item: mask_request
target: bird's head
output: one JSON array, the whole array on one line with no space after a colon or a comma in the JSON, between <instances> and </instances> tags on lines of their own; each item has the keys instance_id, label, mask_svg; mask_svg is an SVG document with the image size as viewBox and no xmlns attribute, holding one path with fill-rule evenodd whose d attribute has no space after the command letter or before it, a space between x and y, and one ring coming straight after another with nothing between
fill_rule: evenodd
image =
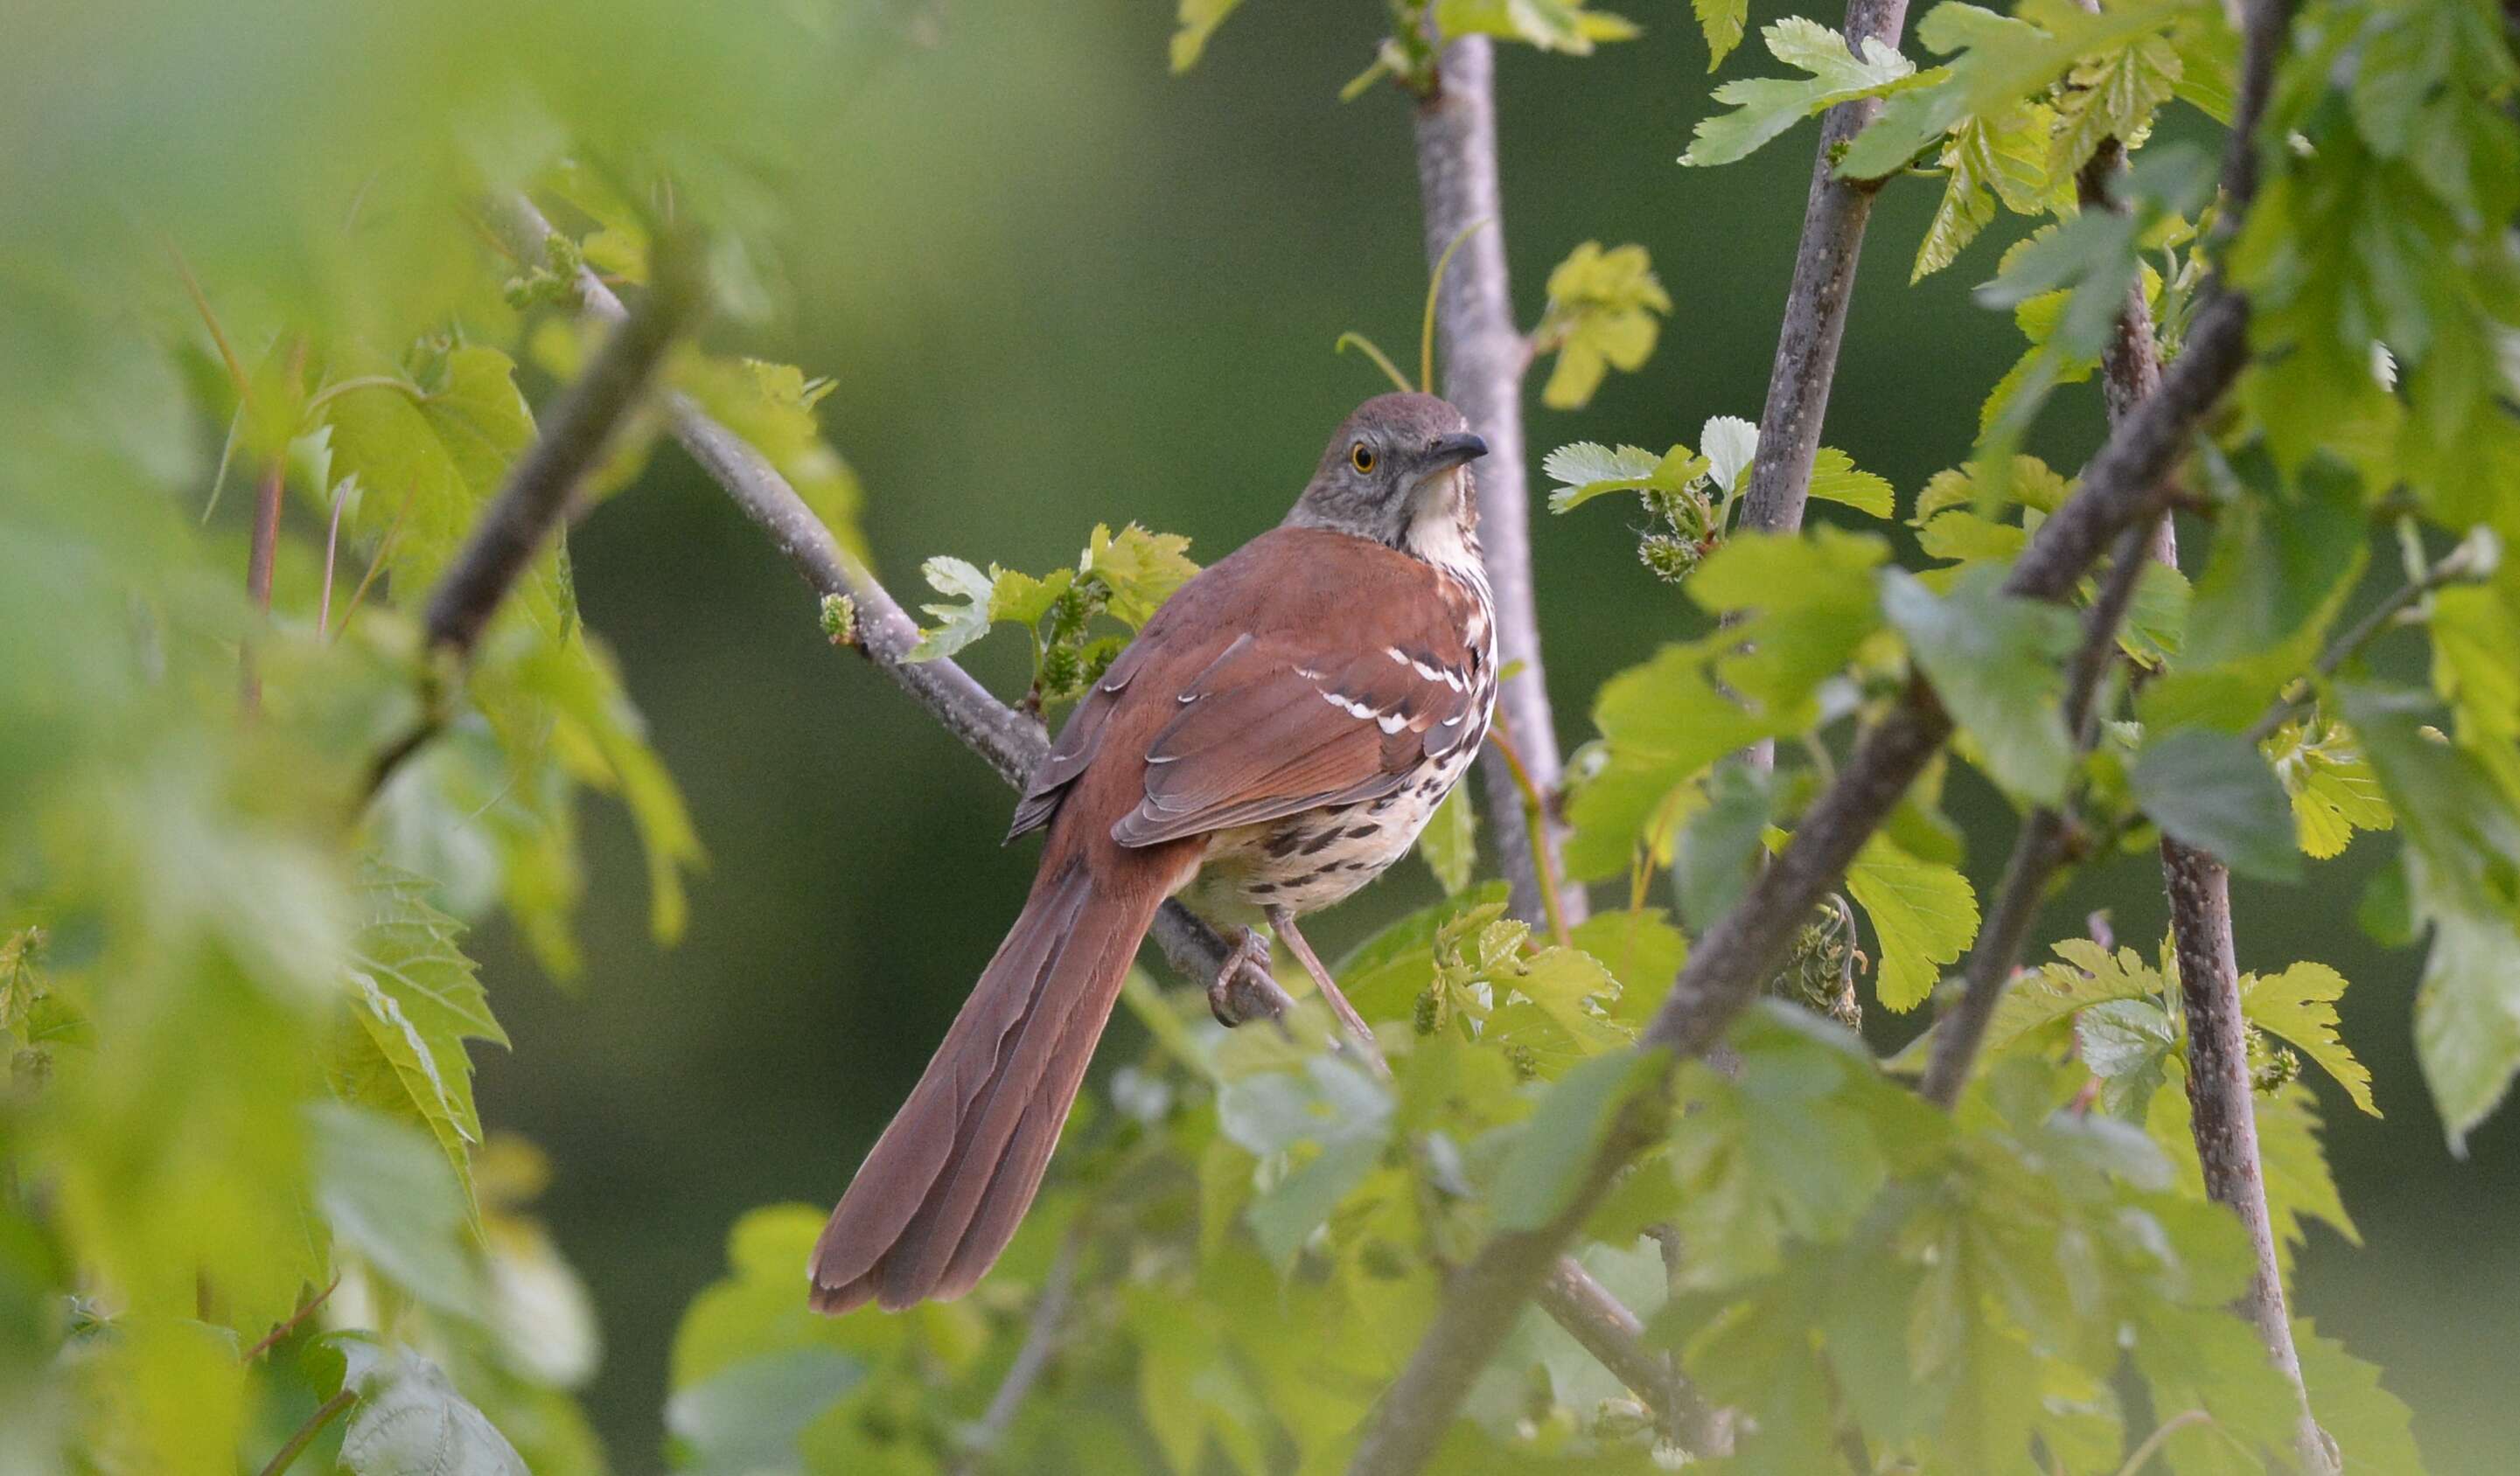
<instances>
[{"instance_id":1,"label":"bird's head","mask_svg":"<svg viewBox=\"0 0 2520 1476\"><path fill-rule=\"evenodd\" d=\"M1316 471L1286 521L1289 525L1320 527L1369 538L1426 557L1432 549L1457 547L1477 518L1468 463L1488 453L1485 440L1469 430L1463 414L1443 399L1423 393L1398 392L1371 398L1350 415L1330 438Z\"/></svg>"}]
</instances>

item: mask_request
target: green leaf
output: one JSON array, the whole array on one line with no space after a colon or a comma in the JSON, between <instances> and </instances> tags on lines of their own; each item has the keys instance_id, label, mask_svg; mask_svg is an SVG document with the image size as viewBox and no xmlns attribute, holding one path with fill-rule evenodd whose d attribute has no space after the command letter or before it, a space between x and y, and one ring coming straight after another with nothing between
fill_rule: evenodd
<instances>
[{"instance_id":1,"label":"green leaf","mask_svg":"<svg viewBox=\"0 0 2520 1476\"><path fill-rule=\"evenodd\" d=\"M2011 1051L2018 1043L2043 1039L2050 1027L2097 1005L2118 1000L2162 1001L2168 987L2159 972L2144 964L2133 949L2121 948L2112 953L2088 939L2065 939L2052 946L2063 962L2047 964L2013 982L1999 1005L1984 1045L1989 1055Z\"/></svg>"},{"instance_id":2,"label":"green leaf","mask_svg":"<svg viewBox=\"0 0 2520 1476\"><path fill-rule=\"evenodd\" d=\"M1438 805L1417 840L1417 850L1449 897L1461 892L1469 883L1477 859L1475 836L1476 813L1468 797L1468 785L1456 784Z\"/></svg>"},{"instance_id":3,"label":"green leaf","mask_svg":"<svg viewBox=\"0 0 2520 1476\"><path fill-rule=\"evenodd\" d=\"M2104 52L2085 58L2074 67L2058 99L2049 173L2057 177L2071 176L2089 160L2104 139L2116 138L2131 152L2145 141L2155 111L2169 101L2183 69L2179 56L2167 39L2157 34L2138 34Z\"/></svg>"},{"instance_id":4,"label":"green leaf","mask_svg":"<svg viewBox=\"0 0 2520 1476\"><path fill-rule=\"evenodd\" d=\"M1929 11L1916 27L1916 40L1928 50L1955 60L1918 77L1919 84L1892 100L1847 150L1836 165L1840 178L1876 179L1889 175L1968 117L1995 115L2061 80L2081 60L2154 30L2180 11L2176 0L2119 5L2092 14L2070 5L2025 6L2020 17L2002 15L1976 6L1946 0Z\"/></svg>"},{"instance_id":5,"label":"green leaf","mask_svg":"<svg viewBox=\"0 0 2520 1476\"><path fill-rule=\"evenodd\" d=\"M505 1047L509 1040L492 1015L473 964L458 947L463 924L430 906L428 880L372 860L364 866L356 897L361 913L346 973L348 1005L360 1050L344 1042L334 1068L337 1088L352 1100L415 1119L433 1135L472 1204L471 1148L481 1140L465 1040L478 1039ZM383 1081L367 1077L374 1065L384 1068Z\"/></svg>"},{"instance_id":6,"label":"green leaf","mask_svg":"<svg viewBox=\"0 0 2520 1476\"><path fill-rule=\"evenodd\" d=\"M922 639L905 659L922 662L952 656L987 634L997 578L959 558L942 556L926 559L921 570L930 586L953 603L928 604L922 607L940 623L922 632Z\"/></svg>"},{"instance_id":7,"label":"green leaf","mask_svg":"<svg viewBox=\"0 0 2520 1476\"><path fill-rule=\"evenodd\" d=\"M1747 0L1692 0L1692 8L1709 48L1710 56L1708 69L1710 73L1719 68L1724 60L1741 41L1746 25Z\"/></svg>"},{"instance_id":8,"label":"green leaf","mask_svg":"<svg viewBox=\"0 0 2520 1476\"><path fill-rule=\"evenodd\" d=\"M664 1428L687 1463L704 1470L763 1471L798 1468L797 1439L804 1429L868 1377L862 1361L832 1347L806 1346L780 1350L748 1359L671 1395L664 1408Z\"/></svg>"},{"instance_id":9,"label":"green leaf","mask_svg":"<svg viewBox=\"0 0 2520 1476\"><path fill-rule=\"evenodd\" d=\"M1859 470L1845 452L1822 446L1817 451L1808 488L1809 497L1851 507L1875 517L1888 518L1893 514L1894 495L1888 480L1874 473Z\"/></svg>"},{"instance_id":10,"label":"green leaf","mask_svg":"<svg viewBox=\"0 0 2520 1476\"><path fill-rule=\"evenodd\" d=\"M1578 409L1589 402L1609 368L1634 373L1650 356L1659 333L1658 316L1671 312L1672 300L1651 270L1648 254L1642 246L1628 245L1604 251L1597 242L1586 241L1551 272L1548 284L1548 303L1536 340L1559 355L1543 393L1543 403L1554 409Z\"/></svg>"},{"instance_id":11,"label":"green leaf","mask_svg":"<svg viewBox=\"0 0 2520 1476\"><path fill-rule=\"evenodd\" d=\"M1754 462L1758 437L1757 425L1738 417L1717 416L1708 419L1701 428L1701 444L1709 461L1711 475L1718 488L1729 495L1741 490L1740 476Z\"/></svg>"},{"instance_id":12,"label":"green leaf","mask_svg":"<svg viewBox=\"0 0 2520 1476\"><path fill-rule=\"evenodd\" d=\"M1197 64L1209 39L1217 28L1240 4L1242 0L1180 0L1178 26L1170 41L1170 69L1175 74L1185 73Z\"/></svg>"},{"instance_id":13,"label":"green leaf","mask_svg":"<svg viewBox=\"0 0 2520 1476\"><path fill-rule=\"evenodd\" d=\"M2062 505L2076 484L2055 471L2035 456L2015 454L2002 477L1986 477L1977 463L1937 472L1920 491L1910 522L1920 529L1945 509L1970 509L1985 518L2007 504L2018 504L2049 514Z\"/></svg>"},{"instance_id":14,"label":"green leaf","mask_svg":"<svg viewBox=\"0 0 2520 1476\"><path fill-rule=\"evenodd\" d=\"M384 1347L345 1336L335 1343L347 1364L343 1383L358 1399L340 1443L340 1465L357 1476L528 1476L527 1467L516 1450L482 1412L459 1393L439 1365L405 1347Z\"/></svg>"},{"instance_id":15,"label":"green leaf","mask_svg":"<svg viewBox=\"0 0 2520 1476\"><path fill-rule=\"evenodd\" d=\"M1500 996L1485 1038L1523 1057L1539 1075L1554 1077L1580 1060L1626 1048L1635 1031L1612 1011L1621 988L1599 962L1572 947L1550 947L1534 955L1517 969L1499 970L1493 984Z\"/></svg>"},{"instance_id":16,"label":"green leaf","mask_svg":"<svg viewBox=\"0 0 2520 1476\"><path fill-rule=\"evenodd\" d=\"M2472 754L2429 736L2431 704L2407 693L2347 685L2337 694L2347 720L2360 737L2407 837L2403 858L2415 918L2434 928L2414 1009L2417 1055L2455 1149L2501 1099L2520 1064L2520 822L2502 789Z\"/></svg>"},{"instance_id":17,"label":"green leaf","mask_svg":"<svg viewBox=\"0 0 2520 1476\"><path fill-rule=\"evenodd\" d=\"M2047 166L2053 112L2043 104L2024 103L1988 117L1967 117L1953 129L1940 157L1947 174L1944 193L1922 242L1912 274L1912 284L1950 265L1994 218L1998 201L2022 214L2038 213L2055 203L2059 191Z\"/></svg>"},{"instance_id":18,"label":"green leaf","mask_svg":"<svg viewBox=\"0 0 2520 1476\"><path fill-rule=\"evenodd\" d=\"M2267 743L2277 777L2290 796L2300 850L2315 859L2327 859L2343 852L2357 829L2391 829L2396 822L2375 773L2342 725L2285 724Z\"/></svg>"},{"instance_id":19,"label":"green leaf","mask_svg":"<svg viewBox=\"0 0 2520 1476\"><path fill-rule=\"evenodd\" d=\"M1611 1051L1575 1065L1551 1086L1522 1129L1500 1172L1492 1194L1497 1227L1508 1231L1535 1231L1554 1220L1570 1202L1624 1104L1666 1067L1668 1051Z\"/></svg>"},{"instance_id":20,"label":"green leaf","mask_svg":"<svg viewBox=\"0 0 2520 1476\"><path fill-rule=\"evenodd\" d=\"M1772 773L1735 755L1716 765L1704 783L1706 801L1682 829L1674 849L1672 879L1682 917L1701 934L1732 910L1765 856L1764 835L1774 816L1778 796Z\"/></svg>"},{"instance_id":21,"label":"green leaf","mask_svg":"<svg viewBox=\"0 0 2520 1476\"><path fill-rule=\"evenodd\" d=\"M2335 1005L2347 983L2336 970L2320 962L2300 962L2273 976L2247 976L2240 985L2242 1011L2249 1022L2299 1049L2344 1087L2357 1107L2375 1118L2381 1115L2372 1097L2370 1074L2338 1038L2339 1019Z\"/></svg>"},{"instance_id":22,"label":"green leaf","mask_svg":"<svg viewBox=\"0 0 2520 1476\"><path fill-rule=\"evenodd\" d=\"M1808 710L1821 684L1840 673L1861 644L1878 628L1882 616L1869 575L1889 559L1888 542L1877 534L1851 532L1822 523L1801 534L1747 533L1732 538L1698 568L1688 586L1692 599L1712 613L1750 614L1703 643L1718 654L1717 675L1738 695L1796 728L1815 713Z\"/></svg>"},{"instance_id":23,"label":"green leaf","mask_svg":"<svg viewBox=\"0 0 2520 1476\"><path fill-rule=\"evenodd\" d=\"M1132 521L1115 534L1098 523L1078 565L1078 577L1095 576L1108 589L1110 613L1134 629L1144 624L1173 592L1199 572L1199 566L1186 556L1190 540L1182 535L1152 533Z\"/></svg>"},{"instance_id":24,"label":"green leaf","mask_svg":"<svg viewBox=\"0 0 2520 1476\"><path fill-rule=\"evenodd\" d=\"M1549 505L1552 513L1564 514L1605 493L1650 489L1678 492L1708 473L1708 464L1678 444L1659 457L1639 447L1623 445L1613 450L1588 441L1558 447L1544 460L1544 473L1560 485L1551 491Z\"/></svg>"},{"instance_id":25,"label":"green leaf","mask_svg":"<svg viewBox=\"0 0 2520 1476\"><path fill-rule=\"evenodd\" d=\"M1940 977L1940 966L1955 963L1976 936L1980 913L1968 879L1952 866L1919 861L1883 836L1871 836L1846 873L1846 886L1854 901L1866 911L1878 937L1877 994L1884 1006L1903 1013L1929 998Z\"/></svg>"},{"instance_id":26,"label":"green leaf","mask_svg":"<svg viewBox=\"0 0 2520 1476\"><path fill-rule=\"evenodd\" d=\"M481 1301L476 1274L465 1244L466 1208L460 1188L435 1144L418 1131L380 1114L340 1103L318 1103L307 1110L313 1133L317 1205L331 1222L337 1242L359 1252L381 1274L426 1306L461 1318L477 1318Z\"/></svg>"},{"instance_id":27,"label":"green leaf","mask_svg":"<svg viewBox=\"0 0 2520 1476\"><path fill-rule=\"evenodd\" d=\"M2319 1336L2310 1319L2295 1321L2294 1334L2304 1385L2319 1424L2346 1455L2345 1468L2356 1476L2421 1476L2425 1468L2411 1429L2412 1415L2407 1405L2380 1384L2380 1369L2348 1354L2340 1341Z\"/></svg>"},{"instance_id":28,"label":"green leaf","mask_svg":"<svg viewBox=\"0 0 2520 1476\"><path fill-rule=\"evenodd\" d=\"M2217 857L2237 873L2277 881L2298 880L2301 869L2290 803L2258 747L2242 737L2189 727L2151 737L2138 753L2128 777L2138 805L2169 835Z\"/></svg>"},{"instance_id":29,"label":"green leaf","mask_svg":"<svg viewBox=\"0 0 2520 1476\"><path fill-rule=\"evenodd\" d=\"M1699 120L1692 144L1681 160L1685 165L1707 166L1736 162L1804 118L1844 101L1884 95L1919 82L1913 64L1877 38L1866 38L1861 59L1851 53L1843 36L1818 22L1790 16L1763 28L1762 36L1775 59L1807 74L1801 78L1737 79L1715 90L1715 100L1732 110Z\"/></svg>"},{"instance_id":30,"label":"green leaf","mask_svg":"<svg viewBox=\"0 0 2520 1476\"><path fill-rule=\"evenodd\" d=\"M1445 37L1481 33L1532 45L1538 50L1589 56L1597 42L1630 40L1642 32L1624 18L1586 8L1586 0L1436 0L1437 31Z\"/></svg>"},{"instance_id":31,"label":"green leaf","mask_svg":"<svg viewBox=\"0 0 2520 1476\"><path fill-rule=\"evenodd\" d=\"M1886 617L1907 639L1914 657L1955 718L1977 739L1992 779L2013 794L2047 806L2061 803L2076 755L2060 715L2064 674L2057 664L2078 643L2077 623L2067 609L2003 594L2001 568L1970 565L1944 596L1936 596L1912 576L1896 569L1884 573L1880 597Z\"/></svg>"}]
</instances>

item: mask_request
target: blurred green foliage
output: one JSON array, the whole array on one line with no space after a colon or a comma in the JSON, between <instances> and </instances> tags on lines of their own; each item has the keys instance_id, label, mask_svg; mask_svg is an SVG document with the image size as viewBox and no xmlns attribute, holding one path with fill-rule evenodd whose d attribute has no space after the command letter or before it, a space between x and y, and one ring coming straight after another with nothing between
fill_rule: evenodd
<instances>
[{"instance_id":1,"label":"blurred green foliage","mask_svg":"<svg viewBox=\"0 0 2520 1476\"><path fill-rule=\"evenodd\" d=\"M1695 366L1739 340L1726 396L1745 404L1773 331L1746 286L1701 291L1645 197L1702 187L1730 244L1758 189L1662 174L1678 140L1614 157L1633 125L1580 108L1547 123L1609 164L1528 181L1590 211L1524 209L1526 281L1547 282L1534 349L1558 354L1542 402L1592 412L1614 450L1550 429L1563 512L1635 490L1651 521L1622 530L1597 509L1544 528L1588 584L1631 544L1661 582L1545 604L1562 693L1604 681L1575 768L1569 869L1626 905L1535 938L1477 879L1476 827L1460 797L1429 833L1442 896L1368 936L1338 966L1396 1078L1386 1085L1328 1048L1327 1015L1307 1006L1289 1034L1224 1032L1193 993L1136 980L1050 1188L998 1272L972 1298L897 1317L809 1315L798 1275L827 1197L987 941L999 800L966 767L884 767L886 744L943 747L907 713L808 709L789 695L819 645L802 609L701 584L750 556L718 513L647 486L656 425L643 417L460 674L421 651L415 611L534 433L533 401L578 370L589 332L573 320L581 267L635 294L663 226L704 240L717 326L667 371L760 451L851 549L955 548L929 562L932 659L955 651L1037 709L1068 696L1192 570L1186 539L1251 532L1284 500L1219 514L1210 486L1291 484L1336 383L1327 328L1296 351L1214 354L1187 325L1246 339L1416 301L1415 212L1397 162L1345 212L1310 197L1405 129L1379 99L1337 113L1334 84L1359 58L1406 90L1428 65L1408 6L1362 9L1337 63L1273 0L1239 18L1304 68L1254 68L1219 27L1238 7L1186 0L1174 69L1208 67L1150 104L1163 17L1012 17L955 62L921 5L489 5L385 11L265 1L214 12L47 3L23 8L0 70L0 1471L1335 1469L1442 1294L1442 1274L1494 1230L1546 1221L1641 1064L1627 1050L1687 953L1912 668L1966 730L1846 881L1874 1004L1913 1009L1965 953L1979 924L1972 841L2002 798L2080 790L2095 832L2132 848L2158 828L2328 890L2377 876L2365 911L2387 942L2430 930L2412 1015L2416 1059L2453 1144L2489 1123L2520 1059L2520 579L2492 555L2515 533L2508 335L2520 318L2505 225L2520 202L2499 22L2466 0L2334 0L2309 6L2280 77L2265 193L2228 265L2261 304L2260 359L2196 462L2212 533L2193 586L2146 579L2128 654L2161 672L2079 761L2057 716L2070 619L1994 581L2070 486L2059 392L2089 378L2125 292L2139 282L2173 353L2208 263L2214 212L2203 153L2176 141L2139 156L2123 213L2075 213L2069 182L2102 139L2194 135L2228 115L2234 39L2206 5L2038 1L2010 15L1944 3L1910 51L1859 59L1816 22L1787 17L1763 33L1801 78L1726 82L1688 162L1753 157L1829 102L1890 99L1837 166L1886 184L1880 234L1913 230L1919 279L1952 264L1996 218L2055 216L2004 253L1981 304L2008 312L2027 346L1975 414L1942 389L1842 418L1811 492L1844 523L1738 537L1731 525L1756 432L1718 415L1674 444L1656 343ZM1711 1396L1736 1409L1740 1469L2114 1469L2156 1433L2181 1472L2251 1469L2291 1418L2245 1323L2224 1310L2248 1274L2236 1227L2201 1197L2172 964L2069 939L1998 1019L1989 1059L1957 1115L1933 1113L1903 1088L1917 1051L1771 1003L1733 1038L1738 1077L1692 1067L1648 1157L1588 1227L1580 1255ZM2332 1173L2316 1081L2424 1129L2416 1096L2348 1047L2375 972L2331 907L2322 954L2244 983L2270 1192L2288 1266L2370 1233L2370 1269L2329 1275L2403 1282L2424 1257L2378 1176ZM1649 1469L1667 1442L1600 1365L1528 1312L1444 1454L1447 1469ZM1620 76L1668 97L1631 21L1556 0L1435 6L1450 30L1588 60L1527 74L1569 95ZM2424 1315L2349 1298L2358 1349L2457 1411L2426 1430L2480 1451L2464 1285ZM2412 1469L2407 1408L2338 1344L2302 1330L2313 1403L2361 1469ZM911 117L922 85L968 106L944 168L831 156ZM1167 177L1095 176L1097 210L1026 182L1021 164L1092 141L1154 157ZM2375 531L2418 588L2396 620L2318 670L2373 564ZM1307 157L1268 161L1157 114L1296 117ZM1032 365L1012 399L922 315L996 304L990 358ZM495 245L481 201L522 190L562 231L539 260ZM598 1375L595 1306L617 1293L609 1457L578 1397ZM1245 193L1304 237L1276 278L1249 266ZM368 802L373 757L438 705L446 728ZM256 505L280 501L269 610L243 577ZM874 446L927 500L868 494L833 441ZM2243 888L2241 931L2296 937L2286 897ZM1715 64L1746 31L1746 10L1701 3ZM1918 296L1920 334L1979 321L1959 298ZM688 932L712 990L658 988ZM1784 739L1772 780L1721 761L1744 743ZM834 960L860 987L793 1025ZM471 1042L518 1046L475 1095ZM559 1168L494 1123L546 1131ZM1019 1363L1039 1381L990 1412Z\"/></svg>"}]
</instances>

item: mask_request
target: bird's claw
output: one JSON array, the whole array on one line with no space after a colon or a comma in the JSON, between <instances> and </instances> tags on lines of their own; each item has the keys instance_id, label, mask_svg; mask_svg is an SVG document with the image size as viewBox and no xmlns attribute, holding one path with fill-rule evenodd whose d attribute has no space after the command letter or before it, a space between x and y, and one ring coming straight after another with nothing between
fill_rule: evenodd
<instances>
[{"instance_id":1,"label":"bird's claw","mask_svg":"<svg viewBox=\"0 0 2520 1476\"><path fill-rule=\"evenodd\" d=\"M1269 940L1255 929L1245 928L1207 988L1207 995L1213 1016L1223 1025L1231 1029L1243 1023L1247 1017L1235 1001L1237 976L1246 968L1253 968L1268 976L1271 946Z\"/></svg>"}]
</instances>

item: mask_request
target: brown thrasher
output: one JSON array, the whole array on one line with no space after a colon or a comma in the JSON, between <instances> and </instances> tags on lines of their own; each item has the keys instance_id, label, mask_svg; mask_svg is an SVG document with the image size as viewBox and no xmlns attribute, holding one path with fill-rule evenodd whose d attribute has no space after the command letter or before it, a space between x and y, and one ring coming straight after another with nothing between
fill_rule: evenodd
<instances>
[{"instance_id":1,"label":"brown thrasher","mask_svg":"<svg viewBox=\"0 0 2520 1476\"><path fill-rule=\"evenodd\" d=\"M1430 395L1398 392L1367 401L1341 425L1285 521L1202 572L1169 598L1077 705L1016 808L1011 836L1047 826L1043 856L1026 904L904 1105L865 1160L817 1243L811 1263L812 1306L834 1315L874 1299L888 1311L967 1293L998 1259L1031 1201L1132 959L1163 899L1176 893L1220 921L1269 920L1345 1017L1354 1015L1295 927L1296 916L1344 899L1403 855L1480 746L1492 710L1496 664L1491 598L1480 559L1469 462L1487 451L1455 407Z\"/></svg>"}]
</instances>

